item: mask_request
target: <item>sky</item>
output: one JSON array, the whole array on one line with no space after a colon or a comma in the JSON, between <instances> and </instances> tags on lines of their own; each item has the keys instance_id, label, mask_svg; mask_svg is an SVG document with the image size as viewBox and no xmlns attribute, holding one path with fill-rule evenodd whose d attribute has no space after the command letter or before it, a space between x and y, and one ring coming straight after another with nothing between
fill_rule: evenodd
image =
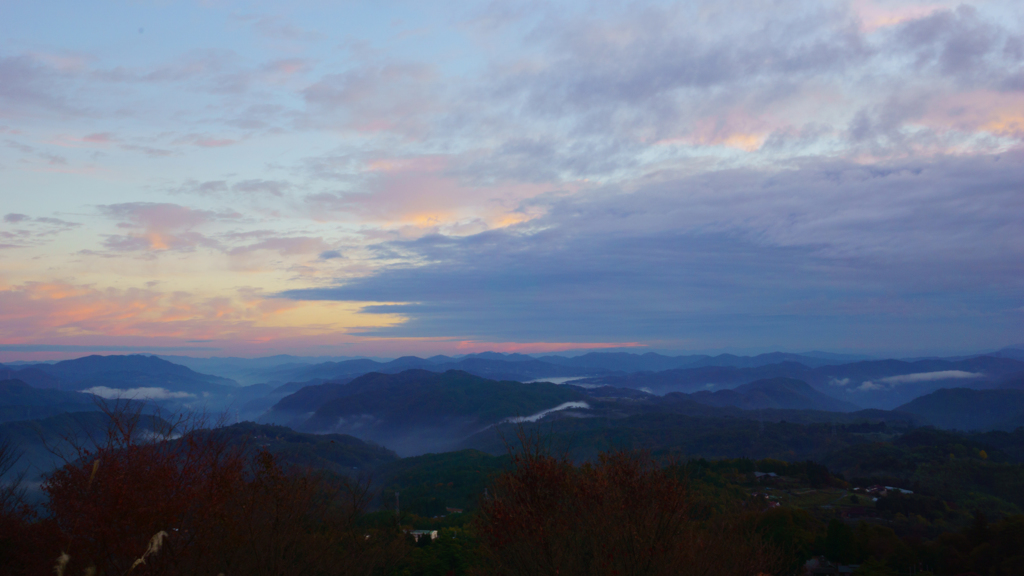
<instances>
[{"instance_id":1,"label":"sky","mask_svg":"<svg viewBox=\"0 0 1024 576\"><path fill-rule=\"evenodd\" d=\"M576 2L108 1L0 0L0 361L139 351L200 356L457 354L489 350L530 353L592 349L759 352L821 350L867 354L956 354L1024 343L1024 14L1015 2L801 1Z\"/></svg>"}]
</instances>

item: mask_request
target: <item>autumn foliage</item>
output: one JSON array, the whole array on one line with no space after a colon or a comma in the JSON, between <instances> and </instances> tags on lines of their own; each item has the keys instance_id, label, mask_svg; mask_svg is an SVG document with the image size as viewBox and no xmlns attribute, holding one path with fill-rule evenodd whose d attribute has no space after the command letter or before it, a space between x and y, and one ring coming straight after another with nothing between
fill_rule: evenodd
<instances>
[{"instance_id":1,"label":"autumn foliage","mask_svg":"<svg viewBox=\"0 0 1024 576\"><path fill-rule=\"evenodd\" d=\"M597 462L576 467L567 458L548 455L536 438L521 438L522 448L513 452L513 470L499 477L482 503L477 525L485 565L480 573L509 575L557 574L562 575L753 575L774 570L778 555L751 530L743 530L725 515L705 522L698 518L685 484L642 453L619 452L602 455Z\"/></svg>"},{"instance_id":2,"label":"autumn foliage","mask_svg":"<svg viewBox=\"0 0 1024 576\"><path fill-rule=\"evenodd\" d=\"M49 475L42 487L48 503L40 516L31 518L24 507L0 515L0 567L0 573L43 574L56 572L60 575L357 575L392 574L409 570L410 550L425 546L404 535L394 514L378 513L375 521L363 514L371 499L369 484L313 470L284 469L268 451L231 441L197 418L182 418L172 423L128 410L111 410L109 427L101 437L68 437L67 463ZM513 468L495 479L466 533L447 532L443 542L425 544L438 550L472 546L465 556L475 574L516 575L751 575L778 572L780 555L760 538L753 522L741 523L742 514L707 513L709 507L696 499L673 469L664 469L642 453L620 452L602 455L596 462L577 466L565 457L550 456L536 437L521 437L521 448L513 452Z\"/></svg>"},{"instance_id":3,"label":"autumn foliage","mask_svg":"<svg viewBox=\"0 0 1024 576\"><path fill-rule=\"evenodd\" d=\"M171 427L152 440L142 437L151 430L138 426L142 417L138 412L113 414L106 437L98 442L75 442L73 460L53 473L43 485L50 511L66 541L63 548L70 558L69 574L93 565L109 573L126 573L145 551L152 537L162 531L168 534L160 553L152 554L135 571L158 567L167 571L167 564L194 563L203 556L211 541L213 527L228 514L232 495L244 482L244 462L240 451L230 451L212 434L201 434L194 430L175 440L175 427Z\"/></svg>"},{"instance_id":4,"label":"autumn foliage","mask_svg":"<svg viewBox=\"0 0 1024 576\"><path fill-rule=\"evenodd\" d=\"M233 444L195 418L182 418L171 424L129 410L110 411L111 423L104 438L75 439L68 463L50 475L41 487L48 498L50 537L33 544L36 561L4 566L11 573L53 573L55 563L58 574L209 575L266 575L371 574L385 572L403 556L407 543L396 526L364 526L359 523L369 498L367 484L310 470L285 470L272 455L255 447ZM163 428L153 429L153 422L163 422Z\"/></svg>"}]
</instances>

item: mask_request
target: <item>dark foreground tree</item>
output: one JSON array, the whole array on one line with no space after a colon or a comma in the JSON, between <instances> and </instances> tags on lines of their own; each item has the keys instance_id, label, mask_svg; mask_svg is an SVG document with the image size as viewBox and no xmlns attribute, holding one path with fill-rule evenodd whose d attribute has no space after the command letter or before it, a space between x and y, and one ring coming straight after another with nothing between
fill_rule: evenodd
<instances>
[{"instance_id":1,"label":"dark foreground tree","mask_svg":"<svg viewBox=\"0 0 1024 576\"><path fill-rule=\"evenodd\" d=\"M269 453L231 446L218 432L205 429L195 419L180 419L173 425L154 430L153 423L158 421L135 411L110 411L111 425L105 437L95 441L75 443L74 458L43 482L49 511L62 536L52 553L62 574L263 575L373 574L400 559L406 545L396 526L369 529L358 524L368 498L366 484L311 471L284 470Z\"/></svg>"},{"instance_id":2,"label":"dark foreground tree","mask_svg":"<svg viewBox=\"0 0 1024 576\"><path fill-rule=\"evenodd\" d=\"M567 458L548 455L535 438L521 438L523 448L513 453L513 469L496 479L489 495L482 501L476 529L481 542L482 574L519 575L723 575L736 576L775 572L778 555L751 530L743 528L728 515L704 522L690 514L693 507L685 485L642 454L622 452L602 455L596 463L575 467Z\"/></svg>"},{"instance_id":3,"label":"dark foreground tree","mask_svg":"<svg viewBox=\"0 0 1024 576\"><path fill-rule=\"evenodd\" d=\"M54 523L46 519L40 519L33 508L25 501L24 474L14 473L22 452L8 439L4 438L0 440L0 575L13 574L40 574L48 572L52 562L40 556L39 552L56 541L56 531Z\"/></svg>"}]
</instances>

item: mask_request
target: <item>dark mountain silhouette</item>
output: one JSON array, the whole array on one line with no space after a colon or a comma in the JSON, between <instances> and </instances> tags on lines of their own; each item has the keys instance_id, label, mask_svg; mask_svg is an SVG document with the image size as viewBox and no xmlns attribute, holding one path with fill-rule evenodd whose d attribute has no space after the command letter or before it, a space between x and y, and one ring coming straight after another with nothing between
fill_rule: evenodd
<instances>
[{"instance_id":1,"label":"dark mountain silhouette","mask_svg":"<svg viewBox=\"0 0 1024 576\"><path fill-rule=\"evenodd\" d=\"M384 370L387 364L368 359L358 359L338 362L328 362L307 366L292 367L285 370L270 373L274 380L291 381L306 381L316 379L322 379L326 380ZM424 365L430 364L423 360ZM401 363L408 364L408 360Z\"/></svg>"},{"instance_id":2,"label":"dark mountain silhouette","mask_svg":"<svg viewBox=\"0 0 1024 576\"><path fill-rule=\"evenodd\" d=\"M243 384L250 384L267 382L274 379L267 376L267 372L291 369L299 369L323 362L335 362L356 359L352 357L326 356L314 357L305 357L284 354L257 358L220 357L198 358L175 355L158 355L162 359L185 366L197 372L229 378Z\"/></svg>"},{"instance_id":3,"label":"dark mountain silhouette","mask_svg":"<svg viewBox=\"0 0 1024 576\"><path fill-rule=\"evenodd\" d=\"M496 360L510 362L532 361L536 359L528 355L517 353L501 353L487 351L489 352L484 352L464 355L458 359L451 359L452 362L470 359Z\"/></svg>"},{"instance_id":4,"label":"dark mountain silhouette","mask_svg":"<svg viewBox=\"0 0 1024 576\"><path fill-rule=\"evenodd\" d=\"M740 356L729 354L723 354L716 356L701 355L667 356L655 353L635 354L621 352L615 353L593 352L575 357L565 357L554 355L540 357L539 360L550 363L581 368L598 368L610 371L631 373L640 372L656 372L677 369L711 366L741 368L750 368L786 362L796 362L811 367L842 363L843 361L810 355L783 353L776 352L754 356Z\"/></svg>"},{"instance_id":5,"label":"dark mountain silhouette","mask_svg":"<svg viewBox=\"0 0 1024 576\"><path fill-rule=\"evenodd\" d=\"M402 455L449 449L466 436L509 417L526 416L572 401L583 401L587 397L575 389L543 382L531 383L491 380L456 370L439 373L422 370L408 370L397 374L370 373L359 377L346 384L326 384L304 388L280 401L262 420L277 423L294 423L296 429L311 432L340 432L375 441L393 448Z\"/></svg>"},{"instance_id":6,"label":"dark mountain silhouette","mask_svg":"<svg viewBox=\"0 0 1024 576\"><path fill-rule=\"evenodd\" d=\"M988 355L999 358L1007 358L1022 361L1024 361L1024 349L1013 347L1008 347Z\"/></svg>"},{"instance_id":7,"label":"dark mountain silhouette","mask_svg":"<svg viewBox=\"0 0 1024 576\"><path fill-rule=\"evenodd\" d=\"M978 390L962 388L951 388L938 390L900 406L898 410L911 413L940 428L963 430L1012 430L1024 424L1024 390L1003 389L993 390Z\"/></svg>"},{"instance_id":8,"label":"dark mountain silhouette","mask_svg":"<svg viewBox=\"0 0 1024 576\"><path fill-rule=\"evenodd\" d=\"M65 458L72 458L75 453L67 441L69 437L75 437L78 442L88 443L89 438L103 439L111 418L100 410L67 412L45 418L21 421L0 422L0 438L9 440L22 456L7 478L24 471L30 488L39 486L35 482L44 474L65 463ZM152 415L144 415L139 421L137 430L142 433L164 428L167 423ZM30 494L30 499L37 497L37 494ZM135 406L126 406L130 411Z\"/></svg>"},{"instance_id":9,"label":"dark mountain silhouette","mask_svg":"<svg viewBox=\"0 0 1024 576\"><path fill-rule=\"evenodd\" d=\"M388 362L380 362L366 359L323 363L310 366L293 367L266 373L272 380L289 381L309 381L313 380L336 381L347 379L372 372L385 373L396 373L411 369L419 369L437 372L460 370L482 377L503 380L532 380L542 378L586 376L604 372L600 369L568 367L541 361L525 355L512 355L506 356L495 353L488 353L469 356L453 361L435 357L429 360L411 356L402 357Z\"/></svg>"},{"instance_id":10,"label":"dark mountain silhouette","mask_svg":"<svg viewBox=\"0 0 1024 576\"><path fill-rule=\"evenodd\" d=\"M0 385L0 422L40 419L68 412L97 411L96 398L90 394L35 388L20 380L1 380Z\"/></svg>"},{"instance_id":11,"label":"dark mountain silhouette","mask_svg":"<svg viewBox=\"0 0 1024 576\"><path fill-rule=\"evenodd\" d=\"M1002 378L998 386L1000 388L1020 389L1024 389L1024 372L1011 374Z\"/></svg>"},{"instance_id":12,"label":"dark mountain silhouette","mask_svg":"<svg viewBox=\"0 0 1024 576\"><path fill-rule=\"evenodd\" d=\"M786 377L803 379L811 370L806 366L792 361L776 364L747 368L715 366L669 370L658 372L643 372L595 377L573 381L574 384L644 389L654 393L662 394L672 391L693 392L710 388L732 387L762 379L778 377Z\"/></svg>"},{"instance_id":13,"label":"dark mountain silhouette","mask_svg":"<svg viewBox=\"0 0 1024 576\"><path fill-rule=\"evenodd\" d=\"M817 379L836 378L849 378L860 381L876 379L897 375L950 371L960 371L983 374L987 376L999 376L1024 370L1024 362L1006 358L999 358L992 356L980 356L961 360L928 359L915 361L887 360L864 361L820 368L813 371Z\"/></svg>"},{"instance_id":14,"label":"dark mountain silhouette","mask_svg":"<svg viewBox=\"0 0 1024 576\"><path fill-rule=\"evenodd\" d=\"M738 356L730 354L722 354L718 356L701 358L691 363L687 367L718 366L740 368L751 368L789 362L798 363L810 367L817 367L842 363L844 362L809 355L775 352L751 356Z\"/></svg>"},{"instance_id":15,"label":"dark mountain silhouette","mask_svg":"<svg viewBox=\"0 0 1024 576\"><path fill-rule=\"evenodd\" d=\"M679 411L641 412L617 417L563 418L526 425L526 431L541 434L554 453L568 452L576 461L592 460L603 450L642 448L650 450L653 455L670 459L719 458L776 458L788 461L818 459L844 445L869 443L872 439L855 433L864 430L904 430L909 416L896 413L833 413L810 411L765 409L762 421L755 417L736 417L737 414L756 415L757 411L746 411L731 407L719 408L698 404L682 394L673 393L664 397L674 396L680 399ZM460 446L498 455L506 452L502 437L515 436L515 425L505 424L467 438ZM697 415L689 414L686 406L696 407ZM839 435L833 436L833 424L839 428ZM593 411L599 413L603 410L599 404Z\"/></svg>"},{"instance_id":16,"label":"dark mountain silhouette","mask_svg":"<svg viewBox=\"0 0 1024 576\"><path fill-rule=\"evenodd\" d=\"M803 381L791 378L780 377L769 379L758 380L732 389L713 392L702 391L691 394L690 397L697 402L715 406L733 406L745 409L756 409L771 408L844 412L857 411L859 407L851 403L836 399L819 392Z\"/></svg>"},{"instance_id":17,"label":"dark mountain silhouette","mask_svg":"<svg viewBox=\"0 0 1024 576\"><path fill-rule=\"evenodd\" d=\"M598 369L619 372L662 371L687 366L700 359L707 358L707 356L685 356L671 357L655 353L635 354L620 352L616 353L593 352L573 357L566 357L554 355L544 356L537 359L545 362L568 367Z\"/></svg>"},{"instance_id":18,"label":"dark mountain silhouette","mask_svg":"<svg viewBox=\"0 0 1024 576\"><path fill-rule=\"evenodd\" d=\"M169 391L197 394L214 392L227 393L237 387L237 383L228 379L196 372L186 367L166 361L155 356L139 355L115 355L107 356L93 355L86 357L49 364L35 364L14 372L13 377L23 380L34 386L44 388L59 388L63 390L83 390L99 386L121 389L142 388L162 388Z\"/></svg>"},{"instance_id":19,"label":"dark mountain silhouette","mask_svg":"<svg viewBox=\"0 0 1024 576\"><path fill-rule=\"evenodd\" d=\"M59 379L51 374L44 371L34 365L18 369L13 369L8 368L4 373L4 377L21 381L26 383L36 388L49 389L54 389L59 387L60 383Z\"/></svg>"},{"instance_id":20,"label":"dark mountain silhouette","mask_svg":"<svg viewBox=\"0 0 1024 576\"><path fill-rule=\"evenodd\" d=\"M835 353L816 350L805 352L799 354L802 356L827 360L834 364L838 364L869 360L875 359L874 357L860 354L851 354Z\"/></svg>"},{"instance_id":21,"label":"dark mountain silhouette","mask_svg":"<svg viewBox=\"0 0 1024 576\"><path fill-rule=\"evenodd\" d=\"M243 422L215 430L217 434L225 435L231 444L245 446L251 453L258 449L263 449L277 456L279 462L287 466L298 466L304 468L323 469L342 474L351 474L355 471L372 469L399 459L394 452L384 447L344 434L310 434L295 431L287 427L249 422Z\"/></svg>"},{"instance_id":22,"label":"dark mountain silhouette","mask_svg":"<svg viewBox=\"0 0 1024 576\"><path fill-rule=\"evenodd\" d=\"M348 382L328 382L320 384L305 386L285 396L272 407L274 411L292 414L310 414L326 402L347 396L354 392L348 388Z\"/></svg>"},{"instance_id":23,"label":"dark mountain silhouette","mask_svg":"<svg viewBox=\"0 0 1024 576\"><path fill-rule=\"evenodd\" d=\"M866 406L890 409L940 389L957 387L978 389L996 387L1009 375L1024 371L1024 362L1007 358L996 358L989 355L954 361L935 359L913 361L889 360L858 362L836 366L828 366L813 370L806 379L812 386L837 396L841 395L851 401Z\"/></svg>"},{"instance_id":24,"label":"dark mountain silhouette","mask_svg":"<svg viewBox=\"0 0 1024 576\"><path fill-rule=\"evenodd\" d=\"M930 359L910 362L898 360L864 361L813 368L792 361L749 368L719 367L685 368L665 371L607 375L577 380L575 384L636 388L662 394L672 391L690 392L731 388L765 378L785 377L803 380L819 391L855 404L876 408L891 409L914 398L942 388L959 387L986 388L998 386L1006 380L1024 371L1024 362L1007 358L983 356L957 361Z\"/></svg>"},{"instance_id":25,"label":"dark mountain silhouette","mask_svg":"<svg viewBox=\"0 0 1024 576\"><path fill-rule=\"evenodd\" d=\"M287 466L327 470L341 474L356 474L395 461L398 457L392 450L347 435L335 434L317 435L298 432L284 427L245 422L212 430L200 430L197 434L213 433L224 436L231 446L243 447L253 456L258 449L265 449L278 457L278 461ZM24 470L27 480L34 481L64 463L63 457L74 453L66 442L67 435L77 435L78 441L88 442L88 438L103 438L111 419L105 412L95 411L71 412L40 419L0 423L0 437L11 441L22 456L10 473L12 476ZM139 422L139 431L164 430L168 423L153 416L145 416ZM42 393L72 395L77 393L35 390Z\"/></svg>"},{"instance_id":26,"label":"dark mountain silhouette","mask_svg":"<svg viewBox=\"0 0 1024 576\"><path fill-rule=\"evenodd\" d=\"M484 358L473 357L460 360L454 363L437 365L433 370L458 370L486 378L521 381L544 378L584 376L604 372L599 369L564 367L533 359L512 361L503 361Z\"/></svg>"},{"instance_id":27,"label":"dark mountain silhouette","mask_svg":"<svg viewBox=\"0 0 1024 576\"><path fill-rule=\"evenodd\" d=\"M717 405L706 404L694 399L695 395L673 392L665 395L630 400L628 405L620 404L610 412L625 416L662 413L671 413L700 418L724 418L767 422L822 423L890 422L905 426L914 426L924 423L923 419L908 412L867 409L840 412L830 410L786 408L744 408L732 405ZM592 404L594 414L600 414L602 410L608 410L608 404L616 400L610 397L597 398Z\"/></svg>"}]
</instances>

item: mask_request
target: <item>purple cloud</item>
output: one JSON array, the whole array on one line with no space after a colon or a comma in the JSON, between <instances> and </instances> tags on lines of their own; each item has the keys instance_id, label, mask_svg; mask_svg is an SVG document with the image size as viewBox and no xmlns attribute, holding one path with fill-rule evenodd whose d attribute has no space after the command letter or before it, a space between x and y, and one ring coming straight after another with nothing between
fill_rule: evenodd
<instances>
[{"instance_id":1,"label":"purple cloud","mask_svg":"<svg viewBox=\"0 0 1024 576\"><path fill-rule=\"evenodd\" d=\"M368 332L377 336L439 336L518 339L553 338L577 339L642 338L679 342L691 340L762 341L777 330L799 346L812 344L815 338L831 338L829 345L839 346L845 329L864 338L873 331L887 332L885 346L912 336L933 345L953 338L947 330L928 335L935 325L964 327L958 345L970 346L969 338L985 337L996 346L1017 328L1005 311L1019 306L1024 272L1024 204L1017 190L1024 176L1024 159L1019 154L868 166L830 161L808 161L797 169L778 171L736 170L664 180L627 195L612 192L543 200L548 214L525 224L463 237L436 235L375 246L384 265L372 274L342 280L338 286L287 291L282 296L299 299L407 302L399 305L366 307L366 313L402 314L409 322Z\"/></svg>"}]
</instances>

